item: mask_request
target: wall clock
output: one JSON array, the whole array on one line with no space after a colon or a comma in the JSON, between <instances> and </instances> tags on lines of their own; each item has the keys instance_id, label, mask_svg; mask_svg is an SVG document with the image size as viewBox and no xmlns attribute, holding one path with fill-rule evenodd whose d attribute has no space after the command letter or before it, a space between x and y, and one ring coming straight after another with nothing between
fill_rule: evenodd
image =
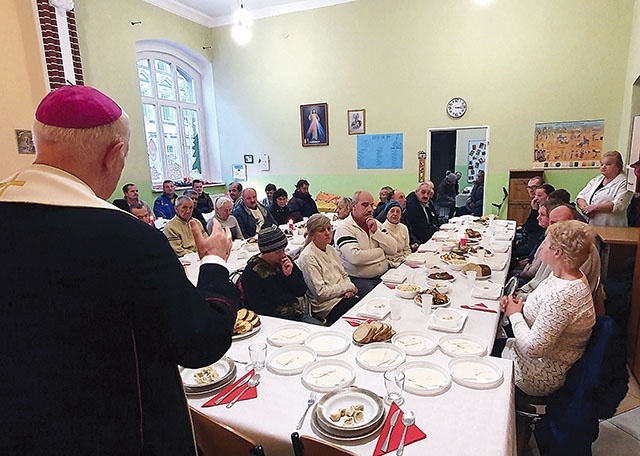
<instances>
[{"instance_id":1,"label":"wall clock","mask_svg":"<svg viewBox=\"0 0 640 456\"><path fill-rule=\"evenodd\" d=\"M460 118L466 113L467 109L467 104L464 99L459 97L455 97L448 102L446 106L446 110L448 115L453 118Z\"/></svg>"}]
</instances>

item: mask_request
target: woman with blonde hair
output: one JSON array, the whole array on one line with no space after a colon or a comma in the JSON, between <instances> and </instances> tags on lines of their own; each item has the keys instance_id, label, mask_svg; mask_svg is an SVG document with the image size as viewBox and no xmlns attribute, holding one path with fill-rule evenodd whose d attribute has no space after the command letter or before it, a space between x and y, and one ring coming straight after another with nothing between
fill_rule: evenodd
<instances>
[{"instance_id":1,"label":"woman with blonde hair","mask_svg":"<svg viewBox=\"0 0 640 456\"><path fill-rule=\"evenodd\" d=\"M627 226L627 208L634 193L627 191L622 156L618 151L610 151L601 156L600 175L595 177L576 195L576 205L587 218L590 225L607 226Z\"/></svg>"},{"instance_id":2,"label":"woman with blonde hair","mask_svg":"<svg viewBox=\"0 0 640 456\"><path fill-rule=\"evenodd\" d=\"M589 255L596 236L593 229L583 222L571 220L555 223L547 228L546 237L540 248L541 261L552 268L552 274L539 285L528 297L523 307L523 299L515 299L511 296L501 298L501 308L510 319L515 337L507 340L501 357L514 360L515 385L526 394L534 396L547 396L563 386L569 369L584 353L596 316L590 289L585 277L579 268Z\"/></svg>"},{"instance_id":3,"label":"woman with blonde hair","mask_svg":"<svg viewBox=\"0 0 640 456\"><path fill-rule=\"evenodd\" d=\"M351 206L352 200L348 197L342 197L336 201L336 213L338 220L342 220L346 218L350 215L351 211Z\"/></svg>"},{"instance_id":4,"label":"woman with blonde hair","mask_svg":"<svg viewBox=\"0 0 640 456\"><path fill-rule=\"evenodd\" d=\"M391 201L386 205L384 213L385 220L381 227L396 240L397 250L395 254L387 255L390 267L398 268L402 263L411 252L411 249L409 244L410 240L408 229L401 221L402 215L402 209L399 203Z\"/></svg>"},{"instance_id":5,"label":"woman with blonde hair","mask_svg":"<svg viewBox=\"0 0 640 456\"><path fill-rule=\"evenodd\" d=\"M356 296L358 291L356 287L351 281L342 264L336 251L330 244L333 234L330 218L318 213L311 216L307 221L307 235L304 246L297 263L302 272L308 288L307 299L311 306L311 312L314 317L326 320L327 324L332 324L360 300Z\"/></svg>"}]
</instances>

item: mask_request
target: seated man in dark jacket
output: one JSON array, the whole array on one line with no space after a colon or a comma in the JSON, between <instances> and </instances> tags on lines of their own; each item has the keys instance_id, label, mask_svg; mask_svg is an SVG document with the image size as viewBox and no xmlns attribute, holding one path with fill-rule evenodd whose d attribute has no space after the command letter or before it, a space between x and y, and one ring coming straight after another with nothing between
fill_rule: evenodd
<instances>
[{"instance_id":1,"label":"seated man in dark jacket","mask_svg":"<svg viewBox=\"0 0 640 456\"><path fill-rule=\"evenodd\" d=\"M254 188L245 188L242 193L242 202L235 206L233 213L238 222L239 227L245 238L249 238L254 236L259 232L261 228L271 226L276 224L270 212L261 204L257 200L257 194Z\"/></svg>"},{"instance_id":2,"label":"seated man in dark jacket","mask_svg":"<svg viewBox=\"0 0 640 456\"><path fill-rule=\"evenodd\" d=\"M305 313L303 303L307 287L302 272L285 252L287 241L283 232L278 227L270 226L264 228L259 232L258 239L260 254L256 255L249 259L241 278L242 285L247 303L247 307L253 310L258 314L315 324L322 324L320 321Z\"/></svg>"},{"instance_id":3,"label":"seated man in dark jacket","mask_svg":"<svg viewBox=\"0 0 640 456\"><path fill-rule=\"evenodd\" d=\"M411 243L418 242L421 244L427 242L435 232L439 230L439 224L437 215L431 199L434 194L434 185L429 180L419 184L416 190L408 195L406 199L406 210L404 215L407 222L409 231L411 238Z\"/></svg>"},{"instance_id":4,"label":"seated man in dark jacket","mask_svg":"<svg viewBox=\"0 0 640 456\"><path fill-rule=\"evenodd\" d=\"M303 218L297 203L295 200L289 200L287 192L282 187L273 192L272 203L269 208L269 211L278 225L288 224L291 219L294 223L302 221Z\"/></svg>"},{"instance_id":5,"label":"seated man in dark jacket","mask_svg":"<svg viewBox=\"0 0 640 456\"><path fill-rule=\"evenodd\" d=\"M309 192L309 182L304 179L300 179L296 185L296 189L292 195L292 199L297 205L303 217L309 217L314 214L319 212L316 203Z\"/></svg>"}]
</instances>

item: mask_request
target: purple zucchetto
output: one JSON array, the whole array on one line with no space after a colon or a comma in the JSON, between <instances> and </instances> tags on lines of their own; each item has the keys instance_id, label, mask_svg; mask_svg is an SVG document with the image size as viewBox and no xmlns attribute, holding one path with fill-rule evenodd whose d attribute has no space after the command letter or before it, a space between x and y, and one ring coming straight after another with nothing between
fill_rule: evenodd
<instances>
[{"instance_id":1,"label":"purple zucchetto","mask_svg":"<svg viewBox=\"0 0 640 456\"><path fill-rule=\"evenodd\" d=\"M75 86L64 86L51 92L42 99L35 113L35 119L46 125L63 128L83 129L106 125L118 120L122 114L122 110L118 104L106 95L94 88L86 86L73 85Z\"/></svg>"}]
</instances>

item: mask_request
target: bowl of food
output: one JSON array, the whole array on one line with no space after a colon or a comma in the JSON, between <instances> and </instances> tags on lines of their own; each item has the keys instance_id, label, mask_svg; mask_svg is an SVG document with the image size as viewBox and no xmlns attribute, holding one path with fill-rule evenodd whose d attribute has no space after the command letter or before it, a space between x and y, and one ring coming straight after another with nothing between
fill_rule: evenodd
<instances>
[{"instance_id":1,"label":"bowl of food","mask_svg":"<svg viewBox=\"0 0 640 456\"><path fill-rule=\"evenodd\" d=\"M426 283L427 287L434 289L443 294L447 294L450 290L452 286L451 282L450 282L443 280L428 280Z\"/></svg>"},{"instance_id":2,"label":"bowl of food","mask_svg":"<svg viewBox=\"0 0 640 456\"><path fill-rule=\"evenodd\" d=\"M420 290L420 286L413 284L402 284L397 286L396 286L395 290L398 297L406 299L413 299Z\"/></svg>"},{"instance_id":3,"label":"bowl of food","mask_svg":"<svg viewBox=\"0 0 640 456\"><path fill-rule=\"evenodd\" d=\"M458 326L460 322L464 315L456 310L447 308L439 308L434 311L433 318L436 324L442 327L446 327L451 328Z\"/></svg>"},{"instance_id":4,"label":"bowl of food","mask_svg":"<svg viewBox=\"0 0 640 456\"><path fill-rule=\"evenodd\" d=\"M248 238L243 248L249 252L253 252L258 251L259 246L256 238Z\"/></svg>"}]
</instances>

